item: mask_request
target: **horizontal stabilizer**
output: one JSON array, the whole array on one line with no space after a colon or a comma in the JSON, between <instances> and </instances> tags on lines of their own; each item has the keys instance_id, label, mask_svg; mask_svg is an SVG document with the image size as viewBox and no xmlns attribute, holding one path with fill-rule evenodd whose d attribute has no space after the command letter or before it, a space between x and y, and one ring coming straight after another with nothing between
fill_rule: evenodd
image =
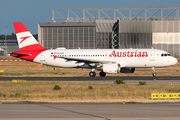
<instances>
[{"instance_id":1,"label":"horizontal stabilizer","mask_svg":"<svg viewBox=\"0 0 180 120\"><path fill-rule=\"evenodd\" d=\"M31 54L27 54L19 53L9 53L13 56L31 56Z\"/></svg>"}]
</instances>

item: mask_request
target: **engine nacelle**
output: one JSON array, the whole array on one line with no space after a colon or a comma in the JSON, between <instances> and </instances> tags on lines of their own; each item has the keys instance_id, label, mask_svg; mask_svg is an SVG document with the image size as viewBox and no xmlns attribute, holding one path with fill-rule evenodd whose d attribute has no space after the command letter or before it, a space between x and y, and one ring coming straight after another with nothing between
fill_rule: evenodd
<instances>
[{"instance_id":1,"label":"engine nacelle","mask_svg":"<svg viewBox=\"0 0 180 120\"><path fill-rule=\"evenodd\" d=\"M102 68L103 72L108 73L119 73L120 71L120 64L103 64Z\"/></svg>"},{"instance_id":2,"label":"engine nacelle","mask_svg":"<svg viewBox=\"0 0 180 120\"><path fill-rule=\"evenodd\" d=\"M134 73L135 69L136 68L121 68L120 72L123 73Z\"/></svg>"}]
</instances>

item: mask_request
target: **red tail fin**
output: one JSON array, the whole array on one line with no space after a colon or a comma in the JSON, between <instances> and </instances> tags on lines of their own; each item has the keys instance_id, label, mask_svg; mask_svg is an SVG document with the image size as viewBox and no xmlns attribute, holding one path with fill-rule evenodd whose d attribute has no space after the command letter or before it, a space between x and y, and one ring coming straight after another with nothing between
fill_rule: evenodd
<instances>
[{"instance_id":1,"label":"red tail fin","mask_svg":"<svg viewBox=\"0 0 180 120\"><path fill-rule=\"evenodd\" d=\"M23 24L24 23L19 22L15 22L14 25L16 33L18 43L20 51L29 50L44 50L46 49L42 47L32 35L28 30Z\"/></svg>"},{"instance_id":2,"label":"red tail fin","mask_svg":"<svg viewBox=\"0 0 180 120\"><path fill-rule=\"evenodd\" d=\"M30 61L33 61L36 57L37 56L43 51L48 50L44 48L43 48L32 35L28 30L23 24L19 22L15 22L14 25L16 33L18 43L20 51L18 51L11 53L11 56L17 57L23 59Z\"/></svg>"}]
</instances>

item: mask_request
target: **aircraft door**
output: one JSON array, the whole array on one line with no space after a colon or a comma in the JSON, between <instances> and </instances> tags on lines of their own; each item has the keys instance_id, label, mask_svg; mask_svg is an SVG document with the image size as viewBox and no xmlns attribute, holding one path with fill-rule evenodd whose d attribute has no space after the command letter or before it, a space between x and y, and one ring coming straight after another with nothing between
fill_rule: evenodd
<instances>
[{"instance_id":1,"label":"aircraft door","mask_svg":"<svg viewBox=\"0 0 180 120\"><path fill-rule=\"evenodd\" d=\"M150 54L150 61L155 61L155 51L151 51Z\"/></svg>"},{"instance_id":2,"label":"aircraft door","mask_svg":"<svg viewBox=\"0 0 180 120\"><path fill-rule=\"evenodd\" d=\"M42 52L40 58L41 64L45 64L46 62L45 56L45 52Z\"/></svg>"}]
</instances>

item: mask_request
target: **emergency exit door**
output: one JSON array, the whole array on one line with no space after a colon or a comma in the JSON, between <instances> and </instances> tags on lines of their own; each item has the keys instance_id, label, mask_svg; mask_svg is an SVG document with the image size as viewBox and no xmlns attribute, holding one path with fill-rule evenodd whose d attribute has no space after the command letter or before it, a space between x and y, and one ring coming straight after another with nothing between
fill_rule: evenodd
<instances>
[{"instance_id":1,"label":"emergency exit door","mask_svg":"<svg viewBox=\"0 0 180 120\"><path fill-rule=\"evenodd\" d=\"M150 54L150 61L155 61L155 51L151 51Z\"/></svg>"}]
</instances>

